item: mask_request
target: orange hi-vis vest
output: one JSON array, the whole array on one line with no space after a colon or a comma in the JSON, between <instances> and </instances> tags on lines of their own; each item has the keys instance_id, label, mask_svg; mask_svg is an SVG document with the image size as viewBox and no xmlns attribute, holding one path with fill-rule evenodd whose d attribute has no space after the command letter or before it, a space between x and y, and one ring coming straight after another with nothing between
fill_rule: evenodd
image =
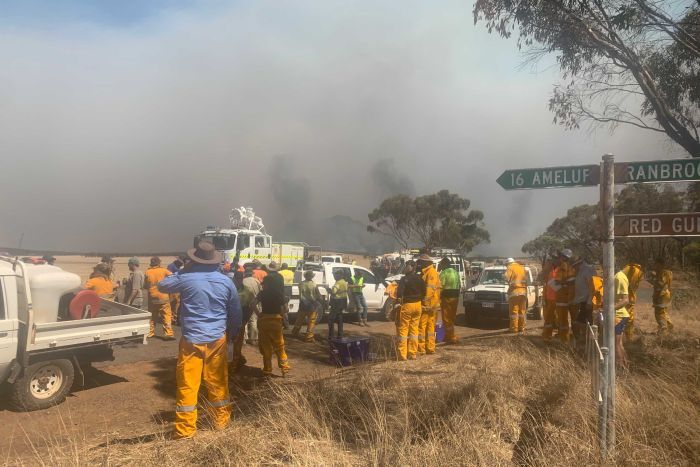
<instances>
[{"instance_id":1,"label":"orange hi-vis vest","mask_svg":"<svg viewBox=\"0 0 700 467\"><path fill-rule=\"evenodd\" d=\"M556 297L556 302L557 306L569 306L574 299L575 289L576 269L568 263L562 262L558 267L556 280L558 281L560 288L557 292Z\"/></svg>"},{"instance_id":2,"label":"orange hi-vis vest","mask_svg":"<svg viewBox=\"0 0 700 467\"><path fill-rule=\"evenodd\" d=\"M589 288L591 292L591 297L592 307L593 311L602 309L603 304L604 290L603 279L598 276L591 276L589 280Z\"/></svg>"}]
</instances>

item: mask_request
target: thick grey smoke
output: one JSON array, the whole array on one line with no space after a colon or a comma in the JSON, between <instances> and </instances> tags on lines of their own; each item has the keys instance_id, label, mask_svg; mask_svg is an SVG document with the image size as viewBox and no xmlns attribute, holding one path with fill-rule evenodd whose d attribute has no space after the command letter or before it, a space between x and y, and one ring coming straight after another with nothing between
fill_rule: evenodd
<instances>
[{"instance_id":1,"label":"thick grey smoke","mask_svg":"<svg viewBox=\"0 0 700 467\"><path fill-rule=\"evenodd\" d=\"M150 10L145 20L132 16L127 24L80 17L50 14L65 3L45 0L43 18L52 18L49 24L24 24L0 14L0 246L15 246L23 231L25 247L75 251L178 251L191 244L192 236L206 225L225 225L231 207L252 206L275 237L312 243L352 242L360 249L380 237L363 238L362 222L384 196L410 190L421 194L447 189L471 200L473 207L484 211L493 242L480 251L511 255L571 205L596 200L596 189L549 190L531 193L532 211L524 210L520 193L502 191L494 180L508 168L597 163L604 152L615 152L619 160L655 159L667 156L664 146L645 133L621 128L615 135L567 133L552 125L546 104L556 73L549 71L538 75L515 71L520 61L515 43L501 39L473 26L470 3L454 0L439 2L377 0L371 3L330 0L231 2L208 0L180 3L177 9ZM96 8L115 2L90 2ZM274 154L295 155L272 160Z\"/></svg>"},{"instance_id":2,"label":"thick grey smoke","mask_svg":"<svg viewBox=\"0 0 700 467\"><path fill-rule=\"evenodd\" d=\"M380 195L380 200L393 195L402 194L413 196L415 193L415 187L413 182L407 177L403 175L397 167L394 159L385 158L377 161L374 165L371 171L371 178L375 185Z\"/></svg>"},{"instance_id":3,"label":"thick grey smoke","mask_svg":"<svg viewBox=\"0 0 700 467\"><path fill-rule=\"evenodd\" d=\"M303 221L309 218L312 200L309 179L300 175L299 174L298 166L294 164L294 160L288 156L275 156L272 160L268 171L269 179L269 188L271 192L279 210L279 215L288 221L292 220Z\"/></svg>"}]
</instances>

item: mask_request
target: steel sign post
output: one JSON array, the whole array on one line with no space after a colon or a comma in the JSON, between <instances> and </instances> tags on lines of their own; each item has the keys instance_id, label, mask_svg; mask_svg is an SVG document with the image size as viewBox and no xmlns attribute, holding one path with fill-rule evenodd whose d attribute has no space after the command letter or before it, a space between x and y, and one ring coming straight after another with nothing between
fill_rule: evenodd
<instances>
[{"instance_id":1,"label":"steel sign post","mask_svg":"<svg viewBox=\"0 0 700 467\"><path fill-rule=\"evenodd\" d=\"M605 451L607 456L612 456L615 442L615 396L616 392L615 381L616 376L615 333L615 289L614 285L615 263L614 242L615 234L614 227L615 191L614 187L615 178L614 155L606 154L601 165L602 182L601 187L601 203L603 207L604 237L603 251L604 283L603 311L604 321L603 333L604 345L608 349L607 381L608 379L607 402L607 445Z\"/></svg>"}]
</instances>

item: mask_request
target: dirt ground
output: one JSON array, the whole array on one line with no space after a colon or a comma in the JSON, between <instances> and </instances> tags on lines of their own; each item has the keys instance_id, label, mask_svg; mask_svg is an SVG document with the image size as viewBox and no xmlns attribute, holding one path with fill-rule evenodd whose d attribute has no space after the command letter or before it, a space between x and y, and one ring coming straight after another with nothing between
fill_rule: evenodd
<instances>
[{"instance_id":1,"label":"dirt ground","mask_svg":"<svg viewBox=\"0 0 700 467\"><path fill-rule=\"evenodd\" d=\"M130 443L156 436L168 430L174 414L175 370L177 343L153 338L146 346L138 345L116 348L114 362L98 363L85 371L85 387L74 390L65 403L48 410L25 413L11 412L4 407L0 396L0 425L4 426L0 442L0 459L6 464L36 464L49 451L59 449L64 452L77 445L97 446L107 443ZM327 329L325 323L317 327L317 343L309 344L286 335L287 350L292 370L285 383L325 377L352 370L352 368L338 368L330 364L326 339ZM230 386L234 404L234 421L241 405L267 389L269 382L261 373L262 360L256 347L245 345L244 354L248 361L247 366L230 378ZM346 323L346 335L370 336L373 353L379 361L394 358L393 345L394 325L381 319L378 313L370 313L370 328L364 328ZM456 330L461 340L461 345L454 347L450 351L468 351L469 345L478 342L498 342L493 337L507 334L507 323L501 322L475 327L466 327L460 306ZM649 305L650 289L644 284L639 293L638 316L639 327L643 333L651 333L656 329L652 310ZM90 258L62 257L58 261L62 267L87 277L95 260ZM529 321L527 334L536 339L541 332L541 321ZM125 257L117 261L117 274L127 271ZM444 358L439 347L437 355L422 358L435 359ZM280 372L275 370L277 380L281 381ZM164 262L172 258L163 258Z\"/></svg>"},{"instance_id":2,"label":"dirt ground","mask_svg":"<svg viewBox=\"0 0 700 467\"><path fill-rule=\"evenodd\" d=\"M23 458L29 462L45 450L60 445L64 449L72 443L87 443L91 445L141 437L158 433L171 422L174 412L175 370L177 342L155 339L150 340L147 346L135 345L115 349L115 362L97 363L85 372L86 386L74 391L63 404L52 409L28 413L13 413L0 404L0 425L5 426L4 436L0 437L0 460ZM337 372L349 371L330 364L326 339L320 337L314 345L286 336L287 350L292 370L287 379L291 382L331 376ZM262 360L257 348L245 344L243 352L248 361L247 366L231 377L231 390L234 400L240 402L255 395L259 391L264 391L267 383L261 372ZM346 335L367 336L372 337L372 350L381 361L390 356L394 324L382 321L376 313L368 329L352 324L345 324ZM504 334L505 330L496 325L483 329L468 328L462 325L457 328L460 337L472 339ZM324 322L316 329L319 337L328 333ZM275 378L281 378L279 371L275 368Z\"/></svg>"}]
</instances>

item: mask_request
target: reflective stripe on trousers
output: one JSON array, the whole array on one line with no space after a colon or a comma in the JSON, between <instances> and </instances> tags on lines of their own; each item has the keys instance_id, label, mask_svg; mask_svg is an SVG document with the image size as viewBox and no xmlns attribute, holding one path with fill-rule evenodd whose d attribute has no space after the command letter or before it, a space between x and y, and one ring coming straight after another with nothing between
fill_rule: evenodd
<instances>
[{"instance_id":1,"label":"reflective stripe on trousers","mask_svg":"<svg viewBox=\"0 0 700 467\"><path fill-rule=\"evenodd\" d=\"M207 393L213 424L218 428L224 428L230 421L230 404L228 386L228 367L226 355L226 337L225 335L215 341L204 344L196 344L189 342L184 338L180 340L177 366L176 371L176 407L174 429L174 437L179 438L192 436L196 433L197 411L197 401L200 385L204 383Z\"/></svg>"},{"instance_id":2,"label":"reflective stripe on trousers","mask_svg":"<svg viewBox=\"0 0 700 467\"><path fill-rule=\"evenodd\" d=\"M432 308L428 308L421 311L418 328L418 337L419 335L418 350L419 353L433 353L435 350L435 335L436 309Z\"/></svg>"},{"instance_id":3,"label":"reflective stripe on trousers","mask_svg":"<svg viewBox=\"0 0 700 467\"><path fill-rule=\"evenodd\" d=\"M415 358L418 349L420 337L418 334L418 329L419 319L421 315L421 302L407 303L402 305L397 315L396 332L396 344L397 356L400 360L404 360L408 357Z\"/></svg>"}]
</instances>

